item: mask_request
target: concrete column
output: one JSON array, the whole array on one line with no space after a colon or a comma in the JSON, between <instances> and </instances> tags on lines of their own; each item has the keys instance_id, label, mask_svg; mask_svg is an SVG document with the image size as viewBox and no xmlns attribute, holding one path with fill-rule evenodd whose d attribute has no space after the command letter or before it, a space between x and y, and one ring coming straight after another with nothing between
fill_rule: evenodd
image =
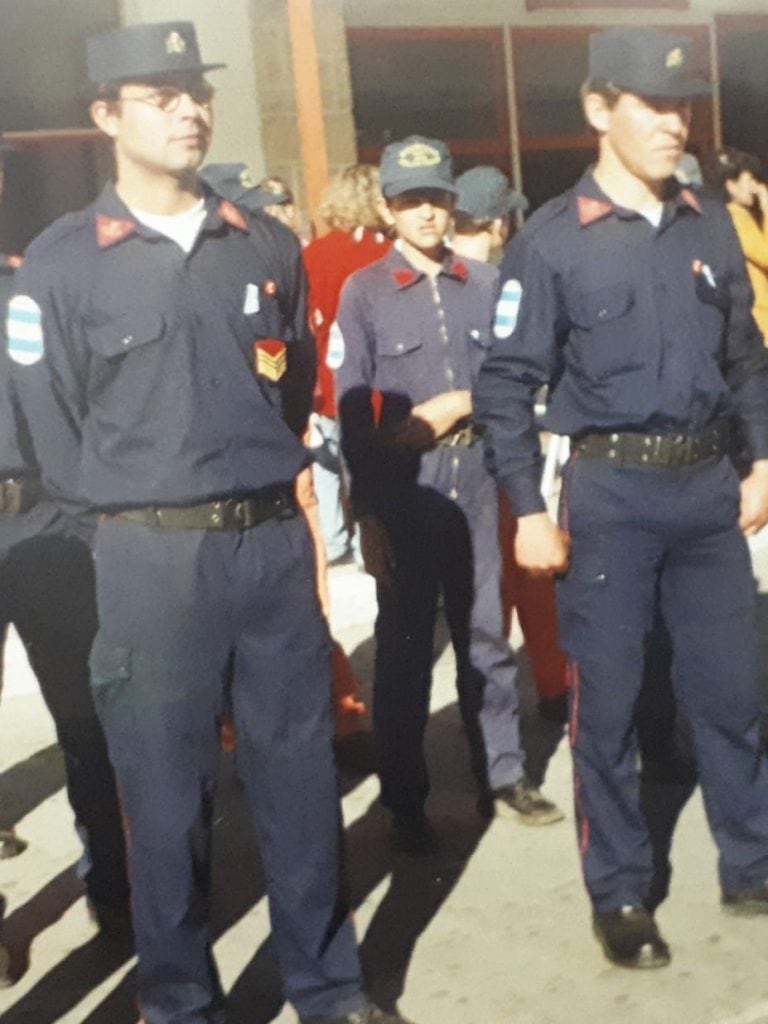
<instances>
[{"instance_id":1,"label":"concrete column","mask_svg":"<svg viewBox=\"0 0 768 1024\"><path fill-rule=\"evenodd\" d=\"M261 105L264 154L269 173L284 177L295 192L300 206L306 210L309 200L298 125L295 74L302 77L304 70L292 51L287 0L252 0L253 16L262 44L258 51L255 67ZM323 118L327 166L330 173L355 161L356 153L351 89L341 0L312 0L312 17Z\"/></svg>"}]
</instances>

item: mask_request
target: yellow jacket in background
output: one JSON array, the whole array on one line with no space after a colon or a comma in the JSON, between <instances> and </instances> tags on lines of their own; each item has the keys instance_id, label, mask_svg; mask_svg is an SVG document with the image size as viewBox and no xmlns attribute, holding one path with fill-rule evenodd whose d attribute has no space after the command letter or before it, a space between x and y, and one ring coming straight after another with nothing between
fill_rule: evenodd
<instances>
[{"instance_id":1,"label":"yellow jacket in background","mask_svg":"<svg viewBox=\"0 0 768 1024\"><path fill-rule=\"evenodd\" d=\"M764 218L762 228L757 222L749 210L734 202L726 206L733 220L745 258L750 281L755 295L753 314L762 333L765 344L768 345L768 217Z\"/></svg>"}]
</instances>

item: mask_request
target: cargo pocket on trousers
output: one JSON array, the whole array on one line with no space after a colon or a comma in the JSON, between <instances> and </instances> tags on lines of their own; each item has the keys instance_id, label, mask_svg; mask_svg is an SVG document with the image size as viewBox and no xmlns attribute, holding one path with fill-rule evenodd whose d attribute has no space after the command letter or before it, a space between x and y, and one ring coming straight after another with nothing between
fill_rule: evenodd
<instances>
[{"instance_id":1,"label":"cargo pocket on trousers","mask_svg":"<svg viewBox=\"0 0 768 1024\"><path fill-rule=\"evenodd\" d=\"M135 723L137 716L131 705L136 696L128 691L132 677L131 650L128 646L114 644L97 634L89 658L91 689L95 707L106 737L110 759L116 770L133 765L141 755L137 749Z\"/></svg>"},{"instance_id":2,"label":"cargo pocket on trousers","mask_svg":"<svg viewBox=\"0 0 768 1024\"><path fill-rule=\"evenodd\" d=\"M608 578L601 564L594 561L585 560L579 565L572 565L567 573L556 581L556 595L559 642L570 658L578 659L584 656L584 647L589 648L592 641L592 632L597 625L605 620L605 607Z\"/></svg>"}]
</instances>

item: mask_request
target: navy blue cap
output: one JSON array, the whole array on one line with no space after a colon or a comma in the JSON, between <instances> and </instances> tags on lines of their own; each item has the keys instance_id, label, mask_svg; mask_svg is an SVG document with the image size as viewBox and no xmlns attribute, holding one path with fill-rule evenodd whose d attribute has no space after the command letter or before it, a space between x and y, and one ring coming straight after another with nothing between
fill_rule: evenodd
<instances>
[{"instance_id":1,"label":"navy blue cap","mask_svg":"<svg viewBox=\"0 0 768 1024\"><path fill-rule=\"evenodd\" d=\"M514 210L525 211L529 205L527 198L520 192L512 189L506 176L494 166L479 166L470 169L458 177L455 182L458 192L455 209L477 220L491 220L502 217Z\"/></svg>"},{"instance_id":2,"label":"navy blue cap","mask_svg":"<svg viewBox=\"0 0 768 1024\"><path fill-rule=\"evenodd\" d=\"M94 36L87 40L87 70L89 80L95 85L149 78L170 74L185 73L197 74L224 67L222 63L203 63L193 22L179 21L131 25Z\"/></svg>"},{"instance_id":3,"label":"navy blue cap","mask_svg":"<svg viewBox=\"0 0 768 1024\"><path fill-rule=\"evenodd\" d=\"M663 98L686 98L711 93L711 84L692 72L692 40L687 36L668 33L645 27L611 28L591 35L589 41L589 79L608 82L620 90L633 93L642 97Z\"/></svg>"},{"instance_id":4,"label":"navy blue cap","mask_svg":"<svg viewBox=\"0 0 768 1024\"><path fill-rule=\"evenodd\" d=\"M212 163L203 167L198 173L199 177L219 195L251 211L263 209L268 206L285 204L291 201L291 197L285 193L272 193L263 189L255 183L248 168L245 163Z\"/></svg>"},{"instance_id":5,"label":"navy blue cap","mask_svg":"<svg viewBox=\"0 0 768 1024\"><path fill-rule=\"evenodd\" d=\"M417 135L412 135L401 141L390 144L384 149L379 166L382 193L385 197L390 198L415 189L436 189L456 194L457 190L454 183L452 158L446 145L441 141Z\"/></svg>"}]
</instances>

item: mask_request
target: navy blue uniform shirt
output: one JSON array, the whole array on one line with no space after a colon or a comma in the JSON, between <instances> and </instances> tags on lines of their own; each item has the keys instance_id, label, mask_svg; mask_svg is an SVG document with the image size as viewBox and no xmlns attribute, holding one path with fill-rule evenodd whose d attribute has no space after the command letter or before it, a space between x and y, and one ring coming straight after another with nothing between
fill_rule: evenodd
<instances>
[{"instance_id":1,"label":"navy blue uniform shirt","mask_svg":"<svg viewBox=\"0 0 768 1024\"><path fill-rule=\"evenodd\" d=\"M502 261L493 348L480 373L473 397L476 419L486 427L486 457L519 516L545 509L539 492L541 452L533 411L534 394L546 383L550 388L544 427L558 434L574 436L591 432L629 431L666 434L696 434L718 417L733 415L740 422L752 459L768 458L768 355L751 314L752 296L739 243L726 209L672 183L658 229L638 213L614 206L587 172L576 187L540 208L511 243Z\"/></svg>"},{"instance_id":2,"label":"navy blue uniform shirt","mask_svg":"<svg viewBox=\"0 0 768 1024\"><path fill-rule=\"evenodd\" d=\"M29 429L14 390L12 380L13 365L7 354L5 342L6 307L15 289L15 273L20 261L15 257L0 256L0 341L0 457L0 480L33 480L37 484L40 475ZM14 545L40 533L52 531L77 535L88 541L92 535L95 518L79 505L65 501L54 503L41 493L35 505L22 515L14 516L0 515L0 555L4 555Z\"/></svg>"},{"instance_id":3,"label":"navy blue uniform shirt","mask_svg":"<svg viewBox=\"0 0 768 1024\"><path fill-rule=\"evenodd\" d=\"M288 230L266 215L250 216L212 194L205 195L206 218L191 253L136 220L110 184L92 206L57 221L31 244L18 278L9 318L9 351L14 361L14 379L32 432L46 487L55 495L73 495L99 508L192 504L226 496L246 496L272 484L291 481L309 459L298 436L308 416L314 379L314 345L306 322L305 285L298 242Z\"/></svg>"},{"instance_id":4,"label":"navy blue uniform shirt","mask_svg":"<svg viewBox=\"0 0 768 1024\"><path fill-rule=\"evenodd\" d=\"M337 389L344 451L352 473L352 499L356 515L394 513L414 483L431 486L459 502L471 500L481 449L440 446L422 453L406 451L389 443L391 432L408 416L412 407L447 391L470 389L490 345L497 270L481 262L448 256L435 281L413 267L395 247L385 257L350 276L342 291L337 320L344 342L343 360L337 371Z\"/></svg>"}]
</instances>

